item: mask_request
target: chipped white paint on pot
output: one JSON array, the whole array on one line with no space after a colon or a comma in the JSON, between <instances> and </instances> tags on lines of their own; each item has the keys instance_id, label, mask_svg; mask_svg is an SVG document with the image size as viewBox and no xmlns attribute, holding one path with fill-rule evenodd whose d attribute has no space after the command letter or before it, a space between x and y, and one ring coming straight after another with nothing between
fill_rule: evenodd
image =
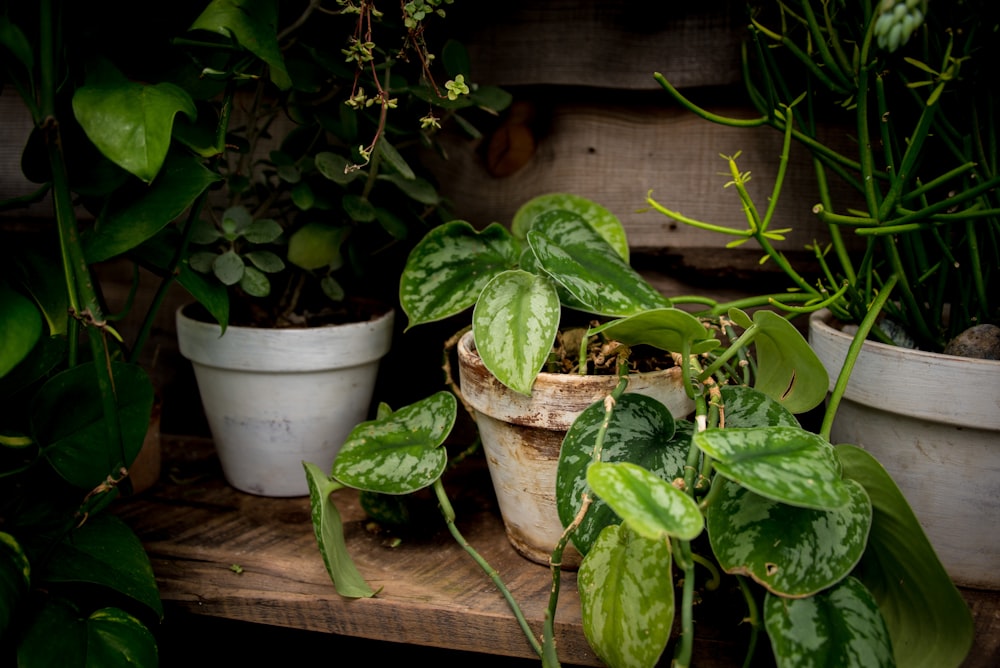
<instances>
[{"instance_id":1,"label":"chipped white paint on pot","mask_svg":"<svg viewBox=\"0 0 1000 668\"><path fill-rule=\"evenodd\" d=\"M996 531L1000 524L1000 361L956 357L871 342L864 343L832 427L831 438L834 443L853 443L871 452L889 472L908 501L949 574L957 584L1000 590L1000 540ZM832 390L852 338L840 330L828 310L812 313L809 324L810 343L828 371Z\"/></svg>"},{"instance_id":2,"label":"chipped white paint on pot","mask_svg":"<svg viewBox=\"0 0 1000 668\"><path fill-rule=\"evenodd\" d=\"M229 326L221 337L219 325L190 318L181 307L175 315L180 353L192 362L201 399L225 477L232 486L248 493L273 497L308 496L307 481L302 462L309 461L327 472L352 427L367 418L380 360L391 348L394 313L390 311L368 322L295 329L270 329Z\"/></svg>"},{"instance_id":3,"label":"chipped white paint on pot","mask_svg":"<svg viewBox=\"0 0 1000 668\"><path fill-rule=\"evenodd\" d=\"M530 397L509 390L488 371L475 351L473 335L468 331L458 344L459 374L462 394L473 409L508 539L521 556L542 564L548 564L550 555L563 532L555 501L556 470L562 440L575 419L586 407L608 395L618 383L616 376L582 376L574 374L540 373L536 380ZM694 409L686 394L678 367L664 370L631 375L627 391L649 395L663 403L675 417L684 417ZM563 555L563 568L576 568L582 558L570 543Z\"/></svg>"}]
</instances>

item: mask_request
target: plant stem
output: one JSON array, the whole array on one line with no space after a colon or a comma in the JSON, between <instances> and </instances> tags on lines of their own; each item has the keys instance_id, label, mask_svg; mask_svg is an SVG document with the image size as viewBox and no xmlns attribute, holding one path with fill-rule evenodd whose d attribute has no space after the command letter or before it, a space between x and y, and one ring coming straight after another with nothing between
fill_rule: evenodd
<instances>
[{"instance_id":1,"label":"plant stem","mask_svg":"<svg viewBox=\"0 0 1000 668\"><path fill-rule=\"evenodd\" d=\"M830 394L819 434L823 438L829 442L833 420L847 386L848 380L866 339L876 321L899 277L894 274L886 282L869 308L864 318L858 326L858 330L854 336L833 389Z\"/></svg>"},{"instance_id":2,"label":"plant stem","mask_svg":"<svg viewBox=\"0 0 1000 668\"><path fill-rule=\"evenodd\" d=\"M443 516L449 531L458 543L473 559L487 575L505 598L523 632L531 646L538 656L542 657L542 648L535 636L518 604L497 571L468 543L455 524L455 513L445 491L440 477L435 480L433 487Z\"/></svg>"}]
</instances>

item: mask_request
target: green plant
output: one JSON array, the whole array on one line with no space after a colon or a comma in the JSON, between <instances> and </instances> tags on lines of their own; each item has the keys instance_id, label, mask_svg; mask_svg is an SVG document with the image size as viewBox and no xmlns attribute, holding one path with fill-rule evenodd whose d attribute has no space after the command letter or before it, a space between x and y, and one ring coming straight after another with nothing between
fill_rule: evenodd
<instances>
[{"instance_id":1,"label":"green plant","mask_svg":"<svg viewBox=\"0 0 1000 668\"><path fill-rule=\"evenodd\" d=\"M467 226L435 229L414 250L401 282L401 294L421 293L420 305L441 304L442 314L474 301L473 328L478 349L527 329L552 346L549 330L519 322L516 313L546 314L549 322L557 309L552 299L530 300L547 282L561 303L600 316L584 336L617 348L619 384L609 396L582 411L562 443L556 483L557 507L566 532L551 554L553 587L542 640L537 640L498 574L459 533L444 484L449 458L443 445L456 419L458 387L396 410L382 404L377 419L357 425L328 473L306 462L317 541L331 578L342 596L376 596L355 568L345 547L339 515L328 494L343 487L398 496L431 486L450 531L503 592L543 665L559 665L552 633L560 585L562 552L570 540L584 556L578 578L585 634L596 653L611 666L654 666L668 644L676 615L682 630L675 649L675 665L689 665L694 641L693 608L700 593L718 587L723 577L734 578L744 595L752 628L745 665L753 663L762 630L779 665L959 665L972 643L971 617L902 495L877 461L852 444L834 444L800 426L795 414L814 409L827 395L828 375L798 331L782 316L765 308L750 315L735 307L699 316L676 308L627 267L609 240L625 242L620 223L597 204L560 193L529 202L517 215L510 237L497 225L477 233ZM673 353L696 409L690 419L676 420L657 400L627 392L630 353L639 345ZM464 280L446 272L448 291L417 269L429 261L436 267L469 267ZM606 293L636 296L617 315L598 305ZM457 284L472 290L456 304L444 305ZM443 236L464 239L464 243L440 243ZM516 238L528 241L520 253Z\"/></svg>"},{"instance_id":2,"label":"green plant","mask_svg":"<svg viewBox=\"0 0 1000 668\"><path fill-rule=\"evenodd\" d=\"M373 1L338 0L336 11L326 11L316 2L300 8L301 14L269 18L281 22L266 57L248 58L245 49L234 49L225 61L204 58L205 71L226 87L215 103L233 109L231 118L219 113L200 115L198 126L184 128L183 138L200 153L212 156L225 181L225 192L192 230L190 267L230 287L236 323L285 327L356 317L350 296L391 303L399 270L413 239L448 218L447 209L428 173L421 171L416 152L432 147L434 132L449 118L474 133L472 122L460 115L485 109L494 114L508 104L509 96L498 88L468 86L468 61L462 46L449 40L441 51L440 65L450 78L440 87L431 71L436 60L425 40L431 17L443 17L445 1L402 3L395 14L380 13ZM204 16L194 27L216 32L213 54L233 38ZM278 65L288 81L265 76ZM234 34L241 44L251 37Z\"/></svg>"},{"instance_id":3,"label":"green plant","mask_svg":"<svg viewBox=\"0 0 1000 668\"><path fill-rule=\"evenodd\" d=\"M1000 322L1000 222L996 188L998 184L996 108L999 92L993 68L997 55L994 36L1000 21L995 4L973 0L946 3L909 0L815 2L800 0L792 2L750 2L750 39L744 49L745 89L760 115L750 119L725 118L696 106L659 74L656 78L673 99L712 122L738 127L769 126L785 134L779 175L765 211L752 207L744 187L749 177L729 158L732 178L750 222L746 230L729 229L692 219L649 197L651 207L678 221L738 237L736 244L753 238L793 281L789 293L765 297L799 311L828 307L841 322L861 323L880 293L893 289L893 298L882 301L885 317L871 330L876 339L940 353L955 336L974 325ZM829 228L830 244L815 243L811 248L820 271L815 276L793 265L776 245L782 231L769 229L783 182L792 141L803 145L811 153L818 201L812 212ZM848 185L853 196L837 201L831 186L837 179ZM832 129L845 128L846 143L831 143Z\"/></svg>"},{"instance_id":4,"label":"green plant","mask_svg":"<svg viewBox=\"0 0 1000 668\"><path fill-rule=\"evenodd\" d=\"M474 95L452 100L466 84L458 76L441 92L429 80L408 83L396 77L394 45L380 51L369 45L367 30L378 31L380 15L372 2L338 1L333 12L315 2L278 3L274 0L222 0L151 4L45 1L4 7L0 20L4 92L17 92L35 124L20 161L27 179L39 185L36 192L1 205L8 212L30 203L51 202L54 221L5 226L0 276L0 397L0 664L80 663L156 665L155 625L163 614L153 573L138 538L106 508L130 488L128 472L148 430L155 391L139 360L167 290L177 282L223 325L230 321L227 286L192 269L191 242L206 238L195 222L214 206L217 189L225 185L243 207L260 194L252 213L260 219L270 205L332 213L343 207L352 222L364 222L353 211L367 205L381 227L403 236L405 227L432 225L412 204L438 203L432 187L407 171L397 138L418 136L393 126L389 109L398 105L411 115L420 102L427 127L441 122L426 110L470 108ZM403 4L398 25L387 21L386 34L413 41L399 45L429 71L429 54L423 46L423 20L440 14L445 1ZM282 111L307 120L290 132L263 168L279 173L266 188L250 179L245 147L276 133L272 122ZM362 192L333 201L320 189L308 195L310 180L328 166L316 151L330 148L334 136L352 157L343 178ZM122 313L110 313L100 268L119 261L135 265L135 284ZM238 215L219 220L226 233L260 242L277 240L271 225L251 225ZM149 303L136 302L142 267L156 283ZM137 332L126 341L118 321L144 309ZM249 98L254 126L237 127L238 105ZM366 198L383 182L388 193L379 207ZM277 256L249 257L268 267ZM352 242L336 246L347 255L354 253ZM243 97L246 83L261 97ZM315 221L297 220L302 229Z\"/></svg>"}]
</instances>

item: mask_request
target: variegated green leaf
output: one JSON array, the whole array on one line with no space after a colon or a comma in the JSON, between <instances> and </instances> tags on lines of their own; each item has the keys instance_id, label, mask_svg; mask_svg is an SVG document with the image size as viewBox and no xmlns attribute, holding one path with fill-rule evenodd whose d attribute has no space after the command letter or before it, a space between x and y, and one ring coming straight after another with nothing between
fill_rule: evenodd
<instances>
[{"instance_id":1,"label":"variegated green leaf","mask_svg":"<svg viewBox=\"0 0 1000 668\"><path fill-rule=\"evenodd\" d=\"M799 331L786 319L770 311L761 310L754 313L754 323L758 329L754 341L756 350L757 372L754 387L779 401L790 411L797 414L810 410L820 404L826 396L829 385L828 375L822 363Z\"/></svg>"},{"instance_id":2,"label":"variegated green leaf","mask_svg":"<svg viewBox=\"0 0 1000 668\"><path fill-rule=\"evenodd\" d=\"M506 228L498 224L492 224L480 232L464 221L452 221L432 229L410 252L400 281L400 304L408 318L407 328L420 324L444 319L471 307L476 301L483 287L498 273L516 267L519 254L517 244Z\"/></svg>"},{"instance_id":3,"label":"variegated green leaf","mask_svg":"<svg viewBox=\"0 0 1000 668\"><path fill-rule=\"evenodd\" d=\"M590 464L587 470L587 482L596 494L608 504L616 514L640 535L653 540L663 540L671 536L686 540L692 540L698 536L704 527L704 519L697 504L691 497L669 482L637 465L628 462L610 463L599 463Z\"/></svg>"},{"instance_id":4,"label":"variegated green leaf","mask_svg":"<svg viewBox=\"0 0 1000 668\"><path fill-rule=\"evenodd\" d=\"M644 395L626 393L617 402L609 422L600 457L601 462L629 462L640 465L666 481L682 476L693 428L690 422L675 421L668 409L656 400ZM563 526L568 526L581 509L583 493L587 491L587 470L594 458L594 451L605 414L603 402L597 402L589 407L576 419L564 438L561 448L556 480L556 497L558 513ZM596 498L573 536L573 542L581 553L586 554L604 527L620 521L617 515L603 499Z\"/></svg>"},{"instance_id":5,"label":"variegated green leaf","mask_svg":"<svg viewBox=\"0 0 1000 668\"><path fill-rule=\"evenodd\" d=\"M778 426L799 427L799 423L795 416L780 403L767 395L747 386L728 385L720 388L723 404L725 408L725 428Z\"/></svg>"},{"instance_id":6,"label":"variegated green leaf","mask_svg":"<svg viewBox=\"0 0 1000 668\"><path fill-rule=\"evenodd\" d=\"M310 495L311 518L319 550L328 573L338 593L342 596L350 598L359 598L375 596L376 592L370 587L358 571L346 547L341 516L336 506L330 498L330 493L343 486L324 474L314 463L303 462Z\"/></svg>"},{"instance_id":7,"label":"variegated green leaf","mask_svg":"<svg viewBox=\"0 0 1000 668\"><path fill-rule=\"evenodd\" d=\"M521 270L509 270L499 274L482 289L474 309L472 323L476 348L486 368L507 387L522 394L529 395L535 379L552 350L559 325L561 310L555 287L548 278Z\"/></svg>"},{"instance_id":8,"label":"variegated green leaf","mask_svg":"<svg viewBox=\"0 0 1000 668\"><path fill-rule=\"evenodd\" d=\"M848 668L874 668L895 666L888 631L874 599L861 582L851 576L830 589L805 599L789 599L768 594L764 604L765 627L779 668L827 667Z\"/></svg>"},{"instance_id":9,"label":"variegated green leaf","mask_svg":"<svg viewBox=\"0 0 1000 668\"><path fill-rule=\"evenodd\" d=\"M542 268L572 296L572 301L563 299L566 306L598 315L615 316L631 315L650 309L671 306L670 301L656 290L644 279L591 227L579 216L569 211L557 210L543 213L536 217L527 236L530 247Z\"/></svg>"},{"instance_id":10,"label":"variegated green leaf","mask_svg":"<svg viewBox=\"0 0 1000 668\"><path fill-rule=\"evenodd\" d=\"M871 498L874 510L873 523L866 551L857 575L874 595L890 631L897 666L923 668L949 668L961 665L973 645L974 625L969 608L945 570L908 503L884 468L867 451L852 445L839 445L834 449L843 464L845 476L861 483Z\"/></svg>"},{"instance_id":11,"label":"variegated green leaf","mask_svg":"<svg viewBox=\"0 0 1000 668\"><path fill-rule=\"evenodd\" d=\"M451 392L442 391L379 419L361 423L352 430L333 464L332 475L336 480L355 489L392 494L407 494L428 486L439 478L447 463L447 452L441 446L453 427L457 412L457 401Z\"/></svg>"},{"instance_id":12,"label":"variegated green leaf","mask_svg":"<svg viewBox=\"0 0 1000 668\"><path fill-rule=\"evenodd\" d=\"M650 540L636 534L623 525L613 525L604 529L580 566L578 580L584 632L595 653L608 665L614 667L644 668L655 666L669 639L674 617L674 586L671 575L671 554L668 542Z\"/></svg>"},{"instance_id":13,"label":"variegated green leaf","mask_svg":"<svg viewBox=\"0 0 1000 668\"><path fill-rule=\"evenodd\" d=\"M722 568L728 572L748 575L770 591L786 596L798 597L811 595L838 582L851 572L864 553L872 516L871 504L863 488L852 480L844 485L850 494L850 503L840 509L824 511L789 506L753 493L727 480L717 478L714 484L723 485L710 505L707 514L707 527L712 548Z\"/></svg>"},{"instance_id":14,"label":"variegated green leaf","mask_svg":"<svg viewBox=\"0 0 1000 668\"><path fill-rule=\"evenodd\" d=\"M512 233L518 238L524 240L536 217L544 212L552 210L565 210L575 214L581 218L604 238L611 247L627 262L629 261L629 249L626 233L619 219L606 208L588 199L568 193L550 193L538 196L523 204L514 215L511 226Z\"/></svg>"},{"instance_id":15,"label":"variegated green leaf","mask_svg":"<svg viewBox=\"0 0 1000 668\"><path fill-rule=\"evenodd\" d=\"M711 332L695 316L673 307L653 309L642 313L611 321L591 330L593 334L602 333L616 340L631 346L642 344L652 345L662 350L673 352L682 352L684 340L690 342L691 354L699 354L710 351L720 345Z\"/></svg>"},{"instance_id":16,"label":"variegated green leaf","mask_svg":"<svg viewBox=\"0 0 1000 668\"><path fill-rule=\"evenodd\" d=\"M816 509L832 509L842 507L850 501L850 492L840 473L840 466L831 446L817 435L796 427L764 427L711 429L695 434L694 442L704 452L715 460L715 467L718 473L761 495L787 504Z\"/></svg>"}]
</instances>

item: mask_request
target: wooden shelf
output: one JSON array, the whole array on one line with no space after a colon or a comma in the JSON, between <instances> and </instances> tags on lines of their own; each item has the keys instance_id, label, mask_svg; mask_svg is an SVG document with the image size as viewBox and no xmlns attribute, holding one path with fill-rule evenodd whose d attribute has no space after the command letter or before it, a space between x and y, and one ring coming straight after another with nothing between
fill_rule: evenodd
<instances>
[{"instance_id":1,"label":"wooden shelf","mask_svg":"<svg viewBox=\"0 0 1000 668\"><path fill-rule=\"evenodd\" d=\"M371 529L355 493L344 489L334 494L345 524L348 547L361 573L379 593L375 598L351 600L339 597L327 575L311 527L309 498L274 499L249 495L229 487L223 479L210 440L164 436L163 472L160 481L147 491L120 504L118 514L137 532L149 554L167 612L176 611L324 633L524 658L535 657L506 602L488 578L453 539L427 497L427 517L411 535L395 535ZM549 569L518 556L506 539L484 463L476 456L444 478L456 510L459 530L501 575L539 637L551 582ZM695 666L740 666L747 627L741 624L742 605L737 601L717 619L698 619ZM564 572L556 623L557 648L563 665L602 666L583 637L575 572ZM977 622L977 643L965 666L1000 666L1000 592L964 591ZM662 662L669 665L670 647Z\"/></svg>"}]
</instances>

